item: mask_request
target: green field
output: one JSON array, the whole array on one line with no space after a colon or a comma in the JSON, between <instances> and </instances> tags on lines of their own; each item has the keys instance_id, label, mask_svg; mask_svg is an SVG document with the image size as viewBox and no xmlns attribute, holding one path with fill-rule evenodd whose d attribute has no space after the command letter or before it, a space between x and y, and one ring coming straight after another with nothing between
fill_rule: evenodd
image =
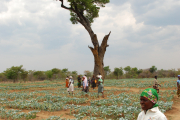
<instances>
[{"instance_id":1,"label":"green field","mask_svg":"<svg viewBox=\"0 0 180 120\"><path fill-rule=\"evenodd\" d=\"M0 83L0 102L1 106L0 111L0 119L8 119L26 120L24 119L42 120L81 119L95 120L96 119L109 119L132 120L136 120L137 117L141 110L139 102L139 96L143 89L151 87L153 83L153 79L122 79L120 80L105 80L104 87L105 91L105 96L104 100L101 96L97 99L97 88L94 90L91 88L89 93L87 94L81 91L81 89L77 88L76 84L77 84L75 80L75 91L73 96L68 94L65 87L65 80L47 81L48 80L38 82L24 83ZM160 110L165 113L172 109L173 101L175 100L176 92L176 78L162 78L158 80L161 85L159 96L160 100L158 102ZM172 119L170 116L166 116L170 119Z\"/></svg>"}]
</instances>

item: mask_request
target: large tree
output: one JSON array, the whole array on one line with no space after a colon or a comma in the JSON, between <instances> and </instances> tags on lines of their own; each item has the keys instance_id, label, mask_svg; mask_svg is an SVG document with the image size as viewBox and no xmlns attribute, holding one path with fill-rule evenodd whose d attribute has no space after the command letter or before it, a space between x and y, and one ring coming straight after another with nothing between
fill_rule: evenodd
<instances>
[{"instance_id":1,"label":"large tree","mask_svg":"<svg viewBox=\"0 0 180 120\"><path fill-rule=\"evenodd\" d=\"M103 61L106 50L106 49L109 45L107 43L109 36L111 32L103 38L101 45L100 45L98 41L97 36L93 31L91 27L91 24L95 21L93 20L99 16L99 13L100 7L105 7L105 4L110 2L108 1L110 0L67 0L69 4L69 6L65 6L64 4L64 0L57 0L61 2L61 7L65 9L70 11L71 18L70 19L72 23L72 24L76 24L80 23L86 29L90 36L93 46L93 47L88 46L92 52L94 57L94 63L95 61L94 68L94 74L95 76L101 73L104 79L104 68L103 70L104 65Z\"/></svg>"}]
</instances>

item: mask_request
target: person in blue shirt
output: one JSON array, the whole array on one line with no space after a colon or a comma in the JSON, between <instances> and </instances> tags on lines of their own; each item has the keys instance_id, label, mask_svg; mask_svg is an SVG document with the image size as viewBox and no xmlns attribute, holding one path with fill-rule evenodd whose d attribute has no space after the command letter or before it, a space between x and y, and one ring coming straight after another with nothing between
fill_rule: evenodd
<instances>
[{"instance_id":1,"label":"person in blue shirt","mask_svg":"<svg viewBox=\"0 0 180 120\"><path fill-rule=\"evenodd\" d=\"M177 86L177 94L179 98L180 96L180 75L178 75Z\"/></svg>"}]
</instances>

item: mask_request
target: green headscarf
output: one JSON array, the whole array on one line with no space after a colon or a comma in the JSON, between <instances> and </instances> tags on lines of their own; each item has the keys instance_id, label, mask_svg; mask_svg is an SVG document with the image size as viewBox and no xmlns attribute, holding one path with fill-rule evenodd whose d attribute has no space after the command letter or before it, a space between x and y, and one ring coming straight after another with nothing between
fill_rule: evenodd
<instances>
[{"instance_id":1,"label":"green headscarf","mask_svg":"<svg viewBox=\"0 0 180 120\"><path fill-rule=\"evenodd\" d=\"M158 97L157 91L156 90L152 88L147 88L149 89L145 89L141 94L141 96L146 98L155 104L153 107L153 108L158 106L157 102L159 98Z\"/></svg>"}]
</instances>

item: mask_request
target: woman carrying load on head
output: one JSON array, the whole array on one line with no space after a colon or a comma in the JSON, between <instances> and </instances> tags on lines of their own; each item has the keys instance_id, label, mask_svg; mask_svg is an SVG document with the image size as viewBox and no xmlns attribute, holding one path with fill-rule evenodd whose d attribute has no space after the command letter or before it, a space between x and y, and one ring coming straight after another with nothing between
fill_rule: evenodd
<instances>
[{"instance_id":1,"label":"woman carrying load on head","mask_svg":"<svg viewBox=\"0 0 180 120\"><path fill-rule=\"evenodd\" d=\"M159 89L158 86L162 87L161 86L159 83L158 85L157 76L155 76L153 87L153 88L157 90L157 93L159 93Z\"/></svg>"},{"instance_id":2,"label":"woman carrying load on head","mask_svg":"<svg viewBox=\"0 0 180 120\"><path fill-rule=\"evenodd\" d=\"M142 110L139 114L137 120L167 120L166 116L159 110L157 102L158 100L158 95L156 90L152 88L147 88L149 89L146 89L141 93L140 98L140 102Z\"/></svg>"},{"instance_id":3,"label":"woman carrying load on head","mask_svg":"<svg viewBox=\"0 0 180 120\"><path fill-rule=\"evenodd\" d=\"M78 79L78 88L82 87L81 86L81 79L80 74L77 79Z\"/></svg>"},{"instance_id":4,"label":"woman carrying load on head","mask_svg":"<svg viewBox=\"0 0 180 120\"><path fill-rule=\"evenodd\" d=\"M180 75L178 75L177 86L177 94L179 98L180 96Z\"/></svg>"},{"instance_id":5,"label":"woman carrying load on head","mask_svg":"<svg viewBox=\"0 0 180 120\"><path fill-rule=\"evenodd\" d=\"M104 98L103 88L104 90L103 83L103 79L102 81L101 76L97 75L98 83L98 96L99 98L99 93L102 93L102 97Z\"/></svg>"}]
</instances>

